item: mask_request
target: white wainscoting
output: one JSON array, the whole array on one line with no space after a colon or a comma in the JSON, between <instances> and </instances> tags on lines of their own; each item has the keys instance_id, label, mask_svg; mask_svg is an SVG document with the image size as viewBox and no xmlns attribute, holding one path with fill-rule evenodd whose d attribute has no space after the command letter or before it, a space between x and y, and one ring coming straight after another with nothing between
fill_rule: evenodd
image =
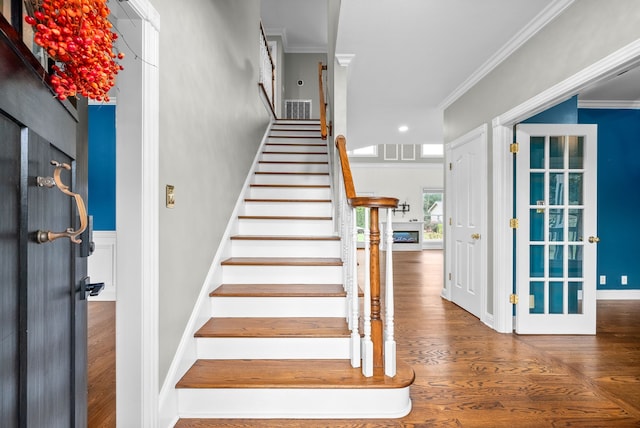
<instances>
[{"instance_id":1,"label":"white wainscoting","mask_svg":"<svg viewBox=\"0 0 640 428\"><path fill-rule=\"evenodd\" d=\"M105 286L101 293L97 296L89 297L89 300L96 301L116 301L116 250L117 232L113 231L93 231L93 240L95 244L95 249L92 255L88 259L88 273L92 283L104 282Z\"/></svg>"}]
</instances>

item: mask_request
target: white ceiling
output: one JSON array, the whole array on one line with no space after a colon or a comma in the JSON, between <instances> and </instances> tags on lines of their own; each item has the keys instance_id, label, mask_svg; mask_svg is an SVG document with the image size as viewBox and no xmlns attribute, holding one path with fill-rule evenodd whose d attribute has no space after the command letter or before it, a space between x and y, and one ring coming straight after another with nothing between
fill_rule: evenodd
<instances>
[{"instance_id":1,"label":"white ceiling","mask_svg":"<svg viewBox=\"0 0 640 428\"><path fill-rule=\"evenodd\" d=\"M471 82L496 65L500 58L549 16L570 4L569 0L342 0L339 21L336 54L355 55L348 68L348 144L351 149L375 144L390 143L417 144L442 142L442 111ZM284 34L287 52L327 52L327 0L262 0L262 17L265 28L269 34ZM580 99L612 99L612 89L625 99L640 100L640 84L633 94L625 89L608 88L606 93L596 89L588 91ZM640 73L629 72L617 79L639 78ZM399 125L408 125L409 132L399 134Z\"/></svg>"}]
</instances>

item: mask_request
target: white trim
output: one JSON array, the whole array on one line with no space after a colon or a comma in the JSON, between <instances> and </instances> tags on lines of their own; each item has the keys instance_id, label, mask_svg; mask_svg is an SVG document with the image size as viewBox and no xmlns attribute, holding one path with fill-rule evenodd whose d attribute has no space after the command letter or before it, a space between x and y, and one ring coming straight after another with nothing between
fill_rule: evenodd
<instances>
[{"instance_id":1,"label":"white trim","mask_svg":"<svg viewBox=\"0 0 640 428\"><path fill-rule=\"evenodd\" d=\"M91 278L93 282L104 282L105 286L98 296L88 296L89 301L117 301L117 266L116 262L117 258L117 231L93 231L94 252L88 259L88 274Z\"/></svg>"},{"instance_id":2,"label":"white trim","mask_svg":"<svg viewBox=\"0 0 640 428\"><path fill-rule=\"evenodd\" d=\"M283 52L288 52L288 45L287 32L286 28L264 28L265 34L268 37L272 36L279 37L281 38L282 42Z\"/></svg>"},{"instance_id":3,"label":"white trim","mask_svg":"<svg viewBox=\"0 0 640 428\"><path fill-rule=\"evenodd\" d=\"M416 154L415 145L411 144L401 144L401 158L403 161L407 160L411 161L416 159ZM411 148L410 153L409 152L409 147Z\"/></svg>"},{"instance_id":4,"label":"white trim","mask_svg":"<svg viewBox=\"0 0 640 428\"><path fill-rule=\"evenodd\" d=\"M480 185L481 219L479 230L481 236L487 236L488 214L487 205L488 183L488 162L486 149L488 142L488 124L483 124L446 145L446 152L445 165L451 162L452 150L479 138L481 139L482 150L485 154L479 162L480 173L484 180ZM486 238L479 241L481 255L480 268L480 320L487 325L489 317L487 301L488 246ZM452 272L451 260L453 251L451 226L448 221L442 221L446 228L445 263L445 269L443 283L446 287L441 293L448 300L452 300L451 283L447 273ZM447 197L447 193L457 190L451 188L451 170L445 169L445 208L444 219L448 218L453 198Z\"/></svg>"},{"instance_id":5,"label":"white trim","mask_svg":"<svg viewBox=\"0 0 640 428\"><path fill-rule=\"evenodd\" d=\"M230 237L237 226L237 217L244 203L245 194L247 193L262 154L263 149L268 139L271 128L275 122L272 118L264 134L259 148L256 153L251 169L248 173L241 192L238 196L234 209L229 218L226 228L201 289L193 310L183 333L179 344L161 389L159 398L160 406L160 426L173 426L178 418L178 392L174 386L197 359L196 341L194 334L211 316L211 306L209 293L221 284L222 276L221 261L230 256L231 251L230 244Z\"/></svg>"},{"instance_id":6,"label":"white trim","mask_svg":"<svg viewBox=\"0 0 640 428\"><path fill-rule=\"evenodd\" d=\"M129 0L127 4L141 21L136 20L137 36L141 42L141 74L137 77L141 95L139 102L128 106L133 109L139 109L141 121L136 131L139 144L135 144L135 140L125 142L134 144L116 157L120 172L136 162L139 170L135 175L135 180L119 185L116 194L119 217L129 219L118 224L120 235L118 241L119 284L135 282L136 287L120 287L121 298L116 308L116 394L117 398L116 419L118 425L156 427L158 418L158 281L159 259L158 249L159 199L159 38L160 16L148 0ZM127 261L127 269L119 269L122 257L135 259Z\"/></svg>"},{"instance_id":7,"label":"white trim","mask_svg":"<svg viewBox=\"0 0 640 428\"><path fill-rule=\"evenodd\" d=\"M586 87L614 75L640 62L640 39L627 45L570 77L493 119L493 237L493 259L494 307L495 329L500 332L511 332L513 324L512 319L512 306L509 302L509 295L512 291L512 278L513 272L511 260L513 254L512 231L508 226L508 222L512 215L513 194L512 181L513 173L512 156L507 149L513 138L511 126L518 122L527 118L556 104L563 99L567 99Z\"/></svg>"},{"instance_id":8,"label":"white trim","mask_svg":"<svg viewBox=\"0 0 640 428\"><path fill-rule=\"evenodd\" d=\"M587 87L616 75L640 62L640 38L564 80L497 117L493 119L493 126L510 126L549 108L571 97Z\"/></svg>"},{"instance_id":9,"label":"white trim","mask_svg":"<svg viewBox=\"0 0 640 428\"><path fill-rule=\"evenodd\" d=\"M619 289L617 290L597 290L596 295L597 300L640 300L640 289L626 290Z\"/></svg>"},{"instance_id":10,"label":"white trim","mask_svg":"<svg viewBox=\"0 0 640 428\"><path fill-rule=\"evenodd\" d=\"M384 168L391 168L414 169L421 169L425 168L430 169L434 169L443 168L443 161L437 162L393 162L391 161L382 163L380 162L356 162L355 159L350 163L351 169L362 168L373 168L377 169ZM362 194L359 191L358 194Z\"/></svg>"},{"instance_id":11,"label":"white trim","mask_svg":"<svg viewBox=\"0 0 640 428\"><path fill-rule=\"evenodd\" d=\"M640 101L630 101L608 100L578 100L578 108L583 109L640 109Z\"/></svg>"},{"instance_id":12,"label":"white trim","mask_svg":"<svg viewBox=\"0 0 640 428\"><path fill-rule=\"evenodd\" d=\"M502 47L483 64L468 78L441 102L437 108L443 110L448 107L486 76L500 64L517 50L539 31L557 17L575 1L573 0L556 0L552 2L535 17Z\"/></svg>"},{"instance_id":13,"label":"white trim","mask_svg":"<svg viewBox=\"0 0 640 428\"><path fill-rule=\"evenodd\" d=\"M508 150L508 145L512 140L512 128L501 126L493 128L493 144L492 148L493 170L492 192L493 196L493 232L492 237L493 247L492 258L494 293L493 312L495 330L502 333L511 333L513 329L512 307L508 299L513 287L513 268L512 264L513 250L512 229L509 228L508 219L512 218L513 168L512 156Z\"/></svg>"},{"instance_id":14,"label":"white trim","mask_svg":"<svg viewBox=\"0 0 640 428\"><path fill-rule=\"evenodd\" d=\"M351 63L353 60L355 56L355 54L335 54L335 58L339 65L343 67L348 67Z\"/></svg>"},{"instance_id":15,"label":"white trim","mask_svg":"<svg viewBox=\"0 0 640 428\"><path fill-rule=\"evenodd\" d=\"M117 101L116 97L112 97L109 101L104 101L88 100L88 105L91 106L113 105L117 105Z\"/></svg>"},{"instance_id":16,"label":"white trim","mask_svg":"<svg viewBox=\"0 0 640 428\"><path fill-rule=\"evenodd\" d=\"M397 161L399 158L399 148L397 144L384 144L383 158L384 160ZM389 154L388 152L388 147L394 147L395 149L395 156L391 156L389 151Z\"/></svg>"}]
</instances>

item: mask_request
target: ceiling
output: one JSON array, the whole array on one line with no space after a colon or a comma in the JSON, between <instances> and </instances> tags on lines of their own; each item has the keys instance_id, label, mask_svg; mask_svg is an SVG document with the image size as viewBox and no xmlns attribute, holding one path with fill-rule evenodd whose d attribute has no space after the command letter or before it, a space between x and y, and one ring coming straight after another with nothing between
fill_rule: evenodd
<instances>
[{"instance_id":1,"label":"ceiling","mask_svg":"<svg viewBox=\"0 0 640 428\"><path fill-rule=\"evenodd\" d=\"M416 144L442 143L442 111L462 92L499 62L501 57L548 17L570 4L570 0L433 0L342 0L341 4L335 55L354 55L348 66L348 135L350 149L384 143ZM267 33L283 35L286 52L327 52L327 0L262 0L262 19ZM640 85L634 85L638 90L629 91L624 81L640 79L640 72L631 71L598 88L592 88L580 95L580 99L640 101ZM400 125L408 126L408 132L397 132Z\"/></svg>"}]
</instances>

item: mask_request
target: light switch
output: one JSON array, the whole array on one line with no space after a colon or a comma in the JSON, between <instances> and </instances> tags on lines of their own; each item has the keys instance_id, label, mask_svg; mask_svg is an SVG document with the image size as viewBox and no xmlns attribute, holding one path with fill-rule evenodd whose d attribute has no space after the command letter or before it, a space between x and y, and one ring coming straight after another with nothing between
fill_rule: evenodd
<instances>
[{"instance_id":1,"label":"light switch","mask_svg":"<svg viewBox=\"0 0 640 428\"><path fill-rule=\"evenodd\" d=\"M599 284L601 285L605 285L606 283L606 275L600 275L599 280Z\"/></svg>"},{"instance_id":2,"label":"light switch","mask_svg":"<svg viewBox=\"0 0 640 428\"><path fill-rule=\"evenodd\" d=\"M621 283L622 285L626 285L628 284L628 280L627 275L622 275L621 278Z\"/></svg>"},{"instance_id":3,"label":"light switch","mask_svg":"<svg viewBox=\"0 0 640 428\"><path fill-rule=\"evenodd\" d=\"M166 207L169 208L174 208L175 204L175 187L172 185L166 185Z\"/></svg>"}]
</instances>

